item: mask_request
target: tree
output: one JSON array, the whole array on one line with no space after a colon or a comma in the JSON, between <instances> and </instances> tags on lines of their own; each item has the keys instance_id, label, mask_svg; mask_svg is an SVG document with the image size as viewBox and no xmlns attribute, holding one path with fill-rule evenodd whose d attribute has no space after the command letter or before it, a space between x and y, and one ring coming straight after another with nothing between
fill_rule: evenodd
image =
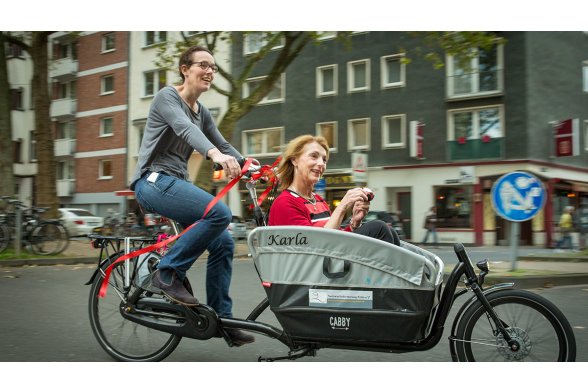
<instances>
[{"instance_id":1,"label":"tree","mask_svg":"<svg viewBox=\"0 0 588 392\"><path fill-rule=\"evenodd\" d=\"M246 57L242 70L234 74L219 66L219 74L228 81L230 88L226 91L213 84L212 88L228 98L228 110L218 125L224 137L231 141L236 122L248 113L270 92L280 76L309 43L319 43L320 32L306 32L284 31L282 32L245 32L241 34L234 34L230 32L210 32L189 36L182 33L182 42L161 44L157 62L157 66L175 69L177 56L190 46L198 44L205 46L214 53L218 43L224 40L240 43L255 36L261 44L259 51ZM409 34L421 38L422 46L414 49L415 55L425 57L437 69L444 66L443 57L445 53L459 57L464 65L476 54L472 49L480 47L486 48L496 43L497 34L489 32L414 32ZM267 76L247 97L243 97L243 87L257 65L263 63ZM196 184L202 188L210 190L212 185L211 175L197 176ZM350 45L350 32L337 32L337 38ZM210 161L206 160L200 168L201 172L208 173L212 171ZM406 57L409 62L411 57Z\"/></svg>"},{"instance_id":2,"label":"tree","mask_svg":"<svg viewBox=\"0 0 588 392\"><path fill-rule=\"evenodd\" d=\"M47 212L47 217L57 217L59 204L56 189L56 167L54 155L54 140L51 130L50 112L49 111L51 102L49 93L48 74L48 37L53 32L41 31L26 32L24 36L18 37L7 34L3 36L7 41L17 45L30 54L33 64L32 90L33 102L35 109L35 133L37 148L38 170L35 179L35 204L50 208Z\"/></svg>"},{"instance_id":3,"label":"tree","mask_svg":"<svg viewBox=\"0 0 588 392\"><path fill-rule=\"evenodd\" d=\"M12 135L10 99L10 88L8 78L8 70L6 53L5 48L6 40L4 32L0 32L0 125L0 187L2 195L11 195L14 191L14 175L12 145Z\"/></svg>"}]
</instances>

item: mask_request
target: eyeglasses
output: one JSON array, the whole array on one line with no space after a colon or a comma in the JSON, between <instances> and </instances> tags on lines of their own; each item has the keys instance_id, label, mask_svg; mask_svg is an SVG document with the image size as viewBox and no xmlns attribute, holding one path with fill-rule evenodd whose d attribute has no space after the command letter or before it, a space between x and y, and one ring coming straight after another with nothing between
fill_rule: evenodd
<instances>
[{"instance_id":1,"label":"eyeglasses","mask_svg":"<svg viewBox=\"0 0 588 392\"><path fill-rule=\"evenodd\" d=\"M212 64L207 63L209 62L203 61L198 61L190 64L190 66L194 65L194 64L198 65L201 69L205 71L209 69L210 68L211 69L213 73L217 73L219 68L216 65Z\"/></svg>"}]
</instances>

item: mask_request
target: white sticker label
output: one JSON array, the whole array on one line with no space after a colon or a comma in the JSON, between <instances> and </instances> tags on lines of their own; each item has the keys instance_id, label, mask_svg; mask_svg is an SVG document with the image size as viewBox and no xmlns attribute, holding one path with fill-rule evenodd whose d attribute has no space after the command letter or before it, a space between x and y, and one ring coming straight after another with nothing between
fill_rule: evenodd
<instances>
[{"instance_id":1,"label":"white sticker label","mask_svg":"<svg viewBox=\"0 0 588 392\"><path fill-rule=\"evenodd\" d=\"M362 308L373 309L373 293L370 291L344 290L309 289L309 305L313 307L351 308Z\"/></svg>"},{"instance_id":2,"label":"white sticker label","mask_svg":"<svg viewBox=\"0 0 588 392\"><path fill-rule=\"evenodd\" d=\"M148 176L147 181L153 183L154 183L158 177L159 173L155 172L153 172Z\"/></svg>"}]
</instances>

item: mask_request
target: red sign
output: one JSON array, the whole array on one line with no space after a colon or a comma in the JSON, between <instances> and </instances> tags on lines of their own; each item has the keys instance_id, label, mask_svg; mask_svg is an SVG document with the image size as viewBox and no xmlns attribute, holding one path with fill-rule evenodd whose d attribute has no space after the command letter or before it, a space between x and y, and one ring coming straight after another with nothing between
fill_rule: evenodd
<instances>
[{"instance_id":1,"label":"red sign","mask_svg":"<svg viewBox=\"0 0 588 392\"><path fill-rule=\"evenodd\" d=\"M559 157L579 155L579 119L568 119L554 124L555 152L555 156Z\"/></svg>"},{"instance_id":2,"label":"red sign","mask_svg":"<svg viewBox=\"0 0 588 392\"><path fill-rule=\"evenodd\" d=\"M423 147L424 141L424 128L425 124L421 122L417 121L411 121L410 125L411 143L411 147L410 156L419 159L424 159Z\"/></svg>"}]
</instances>

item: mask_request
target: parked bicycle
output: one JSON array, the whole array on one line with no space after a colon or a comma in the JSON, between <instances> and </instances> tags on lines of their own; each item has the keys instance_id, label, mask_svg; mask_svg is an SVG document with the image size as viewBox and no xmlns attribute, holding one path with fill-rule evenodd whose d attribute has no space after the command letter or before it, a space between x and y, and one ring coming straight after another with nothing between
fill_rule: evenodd
<instances>
[{"instance_id":1,"label":"parked bicycle","mask_svg":"<svg viewBox=\"0 0 588 392\"><path fill-rule=\"evenodd\" d=\"M443 283L443 261L433 253L403 241L393 244L337 230L292 226L265 227L265 215L257 203L254 175L260 168L256 166L249 169L244 177L254 206L255 219L258 225L248 236L248 245L266 295L245 319L220 317L207 304L189 307L170 302L162 293L148 285L148 278L162 257L158 252L150 252L115 263L120 256L154 243L154 238L129 238L92 236L95 245L101 249L98 267L90 278L89 313L93 333L104 350L115 359L125 361L154 361L163 359L173 352L183 337L201 340L223 338L229 346L234 345L226 329L235 328L258 333L279 340L289 350L284 356L258 359L269 361L315 356L320 348L364 350L400 353L432 349L440 342L452 305L459 296L470 295L453 319L449 341L450 357L455 361L575 361L576 345L573 331L565 316L553 303L535 293L514 289L512 282L482 287L489 269L487 260L473 264L462 244L453 245L458 261L447 281ZM256 320L269 307L281 326L277 327ZM106 296L99 296L108 268L112 268ZM190 282L186 279L183 285L192 293Z\"/></svg>"},{"instance_id":2,"label":"parked bicycle","mask_svg":"<svg viewBox=\"0 0 588 392\"><path fill-rule=\"evenodd\" d=\"M69 235L67 230L63 224L57 219L46 220L40 216L49 209L37 207L29 207L17 200L11 199L7 197L2 197L3 201L7 204L3 214L0 214L0 252L3 252L16 237L17 218L17 214L20 214L21 220L20 230L22 243L27 250L39 255L55 255L64 251L67 247L69 243Z\"/></svg>"}]
</instances>

